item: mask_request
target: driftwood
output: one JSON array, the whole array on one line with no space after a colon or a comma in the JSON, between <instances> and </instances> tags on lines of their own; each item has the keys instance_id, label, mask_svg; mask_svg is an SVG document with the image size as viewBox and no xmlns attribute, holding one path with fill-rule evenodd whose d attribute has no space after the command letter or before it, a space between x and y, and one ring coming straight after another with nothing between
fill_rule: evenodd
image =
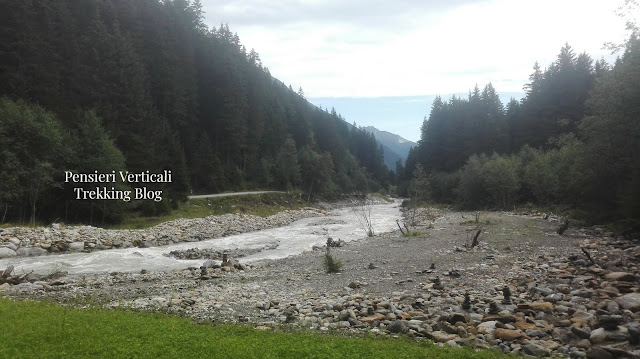
<instances>
[{"instance_id":1,"label":"driftwood","mask_svg":"<svg viewBox=\"0 0 640 359\"><path fill-rule=\"evenodd\" d=\"M583 252L589 261L594 265L596 265L596 263L592 257L591 256L589 252L583 247L581 247L582 252Z\"/></svg>"},{"instance_id":2,"label":"driftwood","mask_svg":"<svg viewBox=\"0 0 640 359\"><path fill-rule=\"evenodd\" d=\"M27 280L27 276L28 276L33 272L29 272L21 276L15 276L1 277L0 280L0 284L2 284L6 283L14 285L22 283L26 281Z\"/></svg>"},{"instance_id":3,"label":"driftwood","mask_svg":"<svg viewBox=\"0 0 640 359\"><path fill-rule=\"evenodd\" d=\"M473 237L471 244L471 248L475 247L476 246L479 244L479 239L478 239L482 231L482 229L478 229L476 233Z\"/></svg>"},{"instance_id":4,"label":"driftwood","mask_svg":"<svg viewBox=\"0 0 640 359\"><path fill-rule=\"evenodd\" d=\"M8 283L9 284L16 285L14 284L19 284L27 280L27 276L28 276L34 272L32 271L28 273L27 273L20 276L10 276L13 271L14 267L11 265L4 270L0 276L0 284Z\"/></svg>"},{"instance_id":5,"label":"driftwood","mask_svg":"<svg viewBox=\"0 0 640 359\"><path fill-rule=\"evenodd\" d=\"M396 220L397 225L403 235L405 235L405 233L400 225L398 220Z\"/></svg>"},{"instance_id":6,"label":"driftwood","mask_svg":"<svg viewBox=\"0 0 640 359\"><path fill-rule=\"evenodd\" d=\"M480 237L483 231L484 231L484 227L477 226L477 227L472 230L470 230L471 233L475 233L469 238L468 238L466 243L465 244L465 248L469 249L473 248L479 244Z\"/></svg>"},{"instance_id":7,"label":"driftwood","mask_svg":"<svg viewBox=\"0 0 640 359\"><path fill-rule=\"evenodd\" d=\"M12 264L5 269L0 277L5 278L5 277L9 277L12 272L14 268L14 267Z\"/></svg>"}]
</instances>

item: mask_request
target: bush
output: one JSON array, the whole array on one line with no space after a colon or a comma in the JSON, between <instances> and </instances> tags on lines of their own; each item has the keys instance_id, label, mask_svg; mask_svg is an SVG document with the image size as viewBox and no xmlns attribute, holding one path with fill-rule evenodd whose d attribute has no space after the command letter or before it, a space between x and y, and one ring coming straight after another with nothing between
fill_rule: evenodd
<instances>
[{"instance_id":1,"label":"bush","mask_svg":"<svg viewBox=\"0 0 640 359\"><path fill-rule=\"evenodd\" d=\"M343 264L342 263L339 259L335 258L328 251L325 255L324 262L324 266L327 273L337 273L342 271Z\"/></svg>"}]
</instances>

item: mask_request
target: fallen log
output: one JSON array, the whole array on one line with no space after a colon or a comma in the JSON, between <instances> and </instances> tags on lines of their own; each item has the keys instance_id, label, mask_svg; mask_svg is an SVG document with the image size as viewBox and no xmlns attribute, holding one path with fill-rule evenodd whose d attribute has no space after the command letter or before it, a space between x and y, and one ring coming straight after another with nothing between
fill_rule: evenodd
<instances>
[{"instance_id":1,"label":"fallen log","mask_svg":"<svg viewBox=\"0 0 640 359\"><path fill-rule=\"evenodd\" d=\"M405 233L400 225L398 220L396 220L397 225L403 235L405 235Z\"/></svg>"}]
</instances>

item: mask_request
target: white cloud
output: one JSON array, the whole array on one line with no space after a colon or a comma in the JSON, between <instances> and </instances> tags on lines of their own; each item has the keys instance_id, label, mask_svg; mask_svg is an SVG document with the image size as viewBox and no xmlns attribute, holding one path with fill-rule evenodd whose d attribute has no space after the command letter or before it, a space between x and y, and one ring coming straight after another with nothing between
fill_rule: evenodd
<instances>
[{"instance_id":1,"label":"white cloud","mask_svg":"<svg viewBox=\"0 0 640 359\"><path fill-rule=\"evenodd\" d=\"M569 43L577 54L585 50L596 59L609 53L601 48L605 41L622 41L624 23L613 13L620 1L538 0L448 1L348 1L288 1L243 0L205 1L208 22L213 26L225 21L237 33L247 48L255 48L273 75L294 88L303 87L307 96L360 97L417 95L422 94L465 92L476 84L492 82L499 92L520 92L536 60L543 66L552 62L565 42Z\"/></svg>"}]
</instances>

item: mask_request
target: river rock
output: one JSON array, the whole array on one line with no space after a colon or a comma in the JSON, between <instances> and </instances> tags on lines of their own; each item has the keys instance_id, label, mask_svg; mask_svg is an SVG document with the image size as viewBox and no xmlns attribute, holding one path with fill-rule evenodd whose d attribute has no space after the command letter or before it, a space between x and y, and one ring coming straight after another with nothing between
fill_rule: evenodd
<instances>
[{"instance_id":1,"label":"river rock","mask_svg":"<svg viewBox=\"0 0 640 359\"><path fill-rule=\"evenodd\" d=\"M617 298L616 297L615 301L618 305L624 309L627 309L635 312L636 311L640 310L640 293L630 293Z\"/></svg>"},{"instance_id":2,"label":"river rock","mask_svg":"<svg viewBox=\"0 0 640 359\"><path fill-rule=\"evenodd\" d=\"M596 347L589 349L586 354L587 359L614 359L613 355L604 349L599 347Z\"/></svg>"},{"instance_id":3,"label":"river rock","mask_svg":"<svg viewBox=\"0 0 640 359\"><path fill-rule=\"evenodd\" d=\"M613 331L609 330L605 330L604 328L599 328L591 332L589 340L595 344L599 344L609 342L617 342L624 341L628 340L629 336L628 329L624 327L618 327L618 329Z\"/></svg>"},{"instance_id":4,"label":"river rock","mask_svg":"<svg viewBox=\"0 0 640 359\"><path fill-rule=\"evenodd\" d=\"M3 258L12 257L17 255L16 251L6 247L0 247L0 259Z\"/></svg>"},{"instance_id":5,"label":"river rock","mask_svg":"<svg viewBox=\"0 0 640 359\"><path fill-rule=\"evenodd\" d=\"M583 339L587 339L589 338L591 334L591 330L589 327L585 327L581 328L576 326L572 326L571 328L571 332L578 337Z\"/></svg>"},{"instance_id":6,"label":"river rock","mask_svg":"<svg viewBox=\"0 0 640 359\"><path fill-rule=\"evenodd\" d=\"M548 302L534 302L529 304L529 305L532 310L544 312L552 312L553 310L553 304L552 304Z\"/></svg>"},{"instance_id":7,"label":"river rock","mask_svg":"<svg viewBox=\"0 0 640 359\"><path fill-rule=\"evenodd\" d=\"M606 330L616 330L619 325L623 323L623 317L619 315L605 315L600 318L598 322L598 325Z\"/></svg>"},{"instance_id":8,"label":"river rock","mask_svg":"<svg viewBox=\"0 0 640 359\"><path fill-rule=\"evenodd\" d=\"M403 334L407 332L408 332L408 328L406 324L402 321L400 320L396 320L387 326L387 331L398 334Z\"/></svg>"},{"instance_id":9,"label":"river rock","mask_svg":"<svg viewBox=\"0 0 640 359\"><path fill-rule=\"evenodd\" d=\"M640 324L636 323L628 326L629 336L629 340L630 344L635 345L636 345L640 344Z\"/></svg>"},{"instance_id":10,"label":"river rock","mask_svg":"<svg viewBox=\"0 0 640 359\"><path fill-rule=\"evenodd\" d=\"M493 335L495 334L497 321L488 321L481 323L477 326L478 332L478 333L483 334L489 334Z\"/></svg>"},{"instance_id":11,"label":"river rock","mask_svg":"<svg viewBox=\"0 0 640 359\"><path fill-rule=\"evenodd\" d=\"M624 272L613 272L606 275L605 274L605 279L609 281L622 281L633 282L637 280L638 278L634 275L630 273Z\"/></svg>"},{"instance_id":12,"label":"river rock","mask_svg":"<svg viewBox=\"0 0 640 359\"><path fill-rule=\"evenodd\" d=\"M16 253L19 256L37 256L42 255L47 253L48 252L44 249L39 247L22 247L17 250Z\"/></svg>"},{"instance_id":13,"label":"river rock","mask_svg":"<svg viewBox=\"0 0 640 359\"><path fill-rule=\"evenodd\" d=\"M575 344L575 347L583 349L589 349L591 346L591 342L587 339L582 339Z\"/></svg>"},{"instance_id":14,"label":"river rock","mask_svg":"<svg viewBox=\"0 0 640 359\"><path fill-rule=\"evenodd\" d=\"M518 330L514 330L499 328L498 327L495 331L495 337L499 339L510 341L515 340L521 338L523 338L525 335L522 331Z\"/></svg>"},{"instance_id":15,"label":"river rock","mask_svg":"<svg viewBox=\"0 0 640 359\"><path fill-rule=\"evenodd\" d=\"M427 337L437 342L444 343L448 342L449 341L454 340L458 338L458 336L454 334L450 334L442 331L435 331L430 333L429 333Z\"/></svg>"},{"instance_id":16,"label":"river rock","mask_svg":"<svg viewBox=\"0 0 640 359\"><path fill-rule=\"evenodd\" d=\"M525 345L524 345L522 349L526 354L531 355L536 357L547 356L550 354L549 350L540 345L533 343L529 343Z\"/></svg>"},{"instance_id":17,"label":"river rock","mask_svg":"<svg viewBox=\"0 0 640 359\"><path fill-rule=\"evenodd\" d=\"M68 249L72 251L80 251L84 250L85 246L85 243L83 242L73 242L68 244Z\"/></svg>"},{"instance_id":18,"label":"river rock","mask_svg":"<svg viewBox=\"0 0 640 359\"><path fill-rule=\"evenodd\" d=\"M387 317L383 314L379 313L373 313L375 314L365 317L361 318L360 320L365 323L372 323L372 322L384 320Z\"/></svg>"}]
</instances>

